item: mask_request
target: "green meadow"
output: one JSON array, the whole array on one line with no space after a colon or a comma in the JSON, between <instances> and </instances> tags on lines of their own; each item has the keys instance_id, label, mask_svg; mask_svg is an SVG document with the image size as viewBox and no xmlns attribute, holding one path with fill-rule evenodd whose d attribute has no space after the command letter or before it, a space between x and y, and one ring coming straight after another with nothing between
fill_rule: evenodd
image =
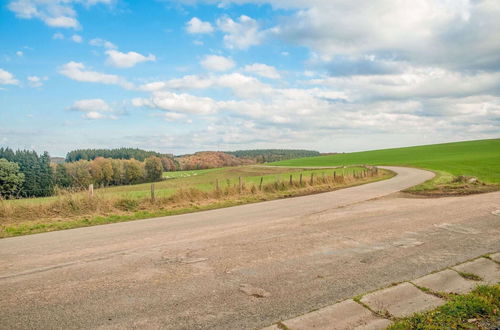
<instances>
[{"instance_id":1,"label":"green meadow","mask_svg":"<svg viewBox=\"0 0 500 330\"><path fill-rule=\"evenodd\" d=\"M355 165L394 165L414 167L432 170L438 173L436 180L444 180L451 177L464 175L476 177L484 183L495 184L500 183L500 139L491 139L487 140L480 140L398 148L338 154L282 161L273 163L272 165L305 167L310 166L332 166Z\"/></svg>"}]
</instances>

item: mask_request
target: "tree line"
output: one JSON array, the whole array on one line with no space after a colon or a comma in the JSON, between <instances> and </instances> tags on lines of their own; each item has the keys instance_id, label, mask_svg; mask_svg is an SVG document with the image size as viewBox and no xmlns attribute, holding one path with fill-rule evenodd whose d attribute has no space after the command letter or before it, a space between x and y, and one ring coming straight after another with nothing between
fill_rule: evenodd
<instances>
[{"instance_id":1,"label":"tree line","mask_svg":"<svg viewBox=\"0 0 500 330\"><path fill-rule=\"evenodd\" d=\"M319 156L321 154L317 151L306 150L296 149L255 149L253 150L242 150L227 152L226 153L234 156L240 158L246 158L255 160L258 163L262 163L278 161L299 158Z\"/></svg>"},{"instance_id":2,"label":"tree line","mask_svg":"<svg viewBox=\"0 0 500 330\"><path fill-rule=\"evenodd\" d=\"M55 193L56 187L81 189L93 184L99 186L108 186L143 183L161 180L164 167L161 157L150 156L141 161L134 159L113 159L98 157L92 160L82 160L60 164L51 163L49 154L45 152L39 156L35 151L21 150L14 151L8 148L0 148L0 197L5 198L38 197L50 196Z\"/></svg>"},{"instance_id":3,"label":"tree line","mask_svg":"<svg viewBox=\"0 0 500 330\"><path fill-rule=\"evenodd\" d=\"M147 157L155 156L160 158L164 157L168 158L172 158L174 156L170 154L161 154L157 152L153 151L148 151L136 148L120 148L116 149L79 149L71 151L66 155L66 162L75 162L81 160L93 160L99 157L115 159L135 159L140 161L144 161Z\"/></svg>"},{"instance_id":4,"label":"tree line","mask_svg":"<svg viewBox=\"0 0 500 330\"><path fill-rule=\"evenodd\" d=\"M99 186L113 186L133 184L158 181L162 179L163 167L160 157L150 156L142 162L135 159L114 159L98 157L93 160L81 160L74 162L59 164L52 164L55 184L59 187L64 188L85 188L92 184Z\"/></svg>"}]
</instances>

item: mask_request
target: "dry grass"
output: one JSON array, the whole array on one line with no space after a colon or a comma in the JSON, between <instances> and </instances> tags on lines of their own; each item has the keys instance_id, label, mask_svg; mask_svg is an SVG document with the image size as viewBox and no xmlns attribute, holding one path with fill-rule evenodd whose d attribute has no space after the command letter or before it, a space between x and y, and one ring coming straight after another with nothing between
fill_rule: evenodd
<instances>
[{"instance_id":1,"label":"dry grass","mask_svg":"<svg viewBox=\"0 0 500 330\"><path fill-rule=\"evenodd\" d=\"M47 203L30 203L18 204L0 200L0 237L16 236L31 233L79 227L84 226L158 216L191 212L203 209L209 209L287 197L304 195L334 190L346 187L383 179L390 177L391 173L379 170L377 174L373 171L366 171L364 175L348 176L315 176L312 182L310 176L304 176L301 185L297 178L291 182L283 180L262 184L251 182L234 183L229 185L222 185L217 189L206 191L191 187L178 189L175 193L167 197L160 197L155 199L117 196L111 196L97 193L92 197L76 193L66 193Z\"/></svg>"}]
</instances>

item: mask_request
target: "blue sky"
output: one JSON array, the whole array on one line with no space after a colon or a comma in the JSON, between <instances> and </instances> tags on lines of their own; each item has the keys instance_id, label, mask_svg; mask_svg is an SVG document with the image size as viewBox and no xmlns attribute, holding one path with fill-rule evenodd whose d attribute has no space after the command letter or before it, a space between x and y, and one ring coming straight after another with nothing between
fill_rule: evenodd
<instances>
[{"instance_id":1,"label":"blue sky","mask_svg":"<svg viewBox=\"0 0 500 330\"><path fill-rule=\"evenodd\" d=\"M493 0L468 1L464 0L376 1L334 0L202 0L166 1L86 0L11 0L2 2L0 14L0 145L44 151L60 156L75 148L107 148L128 146L179 154L202 150L229 150L259 148L306 148L325 152L361 150L462 140L500 137L500 2Z\"/></svg>"}]
</instances>

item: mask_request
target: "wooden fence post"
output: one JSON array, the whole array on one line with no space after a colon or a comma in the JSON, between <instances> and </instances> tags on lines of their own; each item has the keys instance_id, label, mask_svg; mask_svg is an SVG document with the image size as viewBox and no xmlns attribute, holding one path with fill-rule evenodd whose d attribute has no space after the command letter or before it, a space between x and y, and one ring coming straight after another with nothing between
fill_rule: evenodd
<instances>
[{"instance_id":1,"label":"wooden fence post","mask_svg":"<svg viewBox=\"0 0 500 330\"><path fill-rule=\"evenodd\" d=\"M155 199L155 185L153 182L151 185L151 200L154 201Z\"/></svg>"},{"instance_id":2,"label":"wooden fence post","mask_svg":"<svg viewBox=\"0 0 500 330\"><path fill-rule=\"evenodd\" d=\"M311 173L310 184L311 185L313 185L314 177L314 173Z\"/></svg>"},{"instance_id":3,"label":"wooden fence post","mask_svg":"<svg viewBox=\"0 0 500 330\"><path fill-rule=\"evenodd\" d=\"M263 177L261 177L259 186L259 190L262 190L263 181Z\"/></svg>"},{"instance_id":4,"label":"wooden fence post","mask_svg":"<svg viewBox=\"0 0 500 330\"><path fill-rule=\"evenodd\" d=\"M289 184L292 185L293 183L292 174L290 174Z\"/></svg>"},{"instance_id":5,"label":"wooden fence post","mask_svg":"<svg viewBox=\"0 0 500 330\"><path fill-rule=\"evenodd\" d=\"M336 182L336 173L334 170L333 174L334 182Z\"/></svg>"},{"instance_id":6,"label":"wooden fence post","mask_svg":"<svg viewBox=\"0 0 500 330\"><path fill-rule=\"evenodd\" d=\"M242 180L240 175L239 177L239 193L243 192L242 191Z\"/></svg>"},{"instance_id":7,"label":"wooden fence post","mask_svg":"<svg viewBox=\"0 0 500 330\"><path fill-rule=\"evenodd\" d=\"M299 183L302 187L302 181L303 175L301 172L300 175Z\"/></svg>"},{"instance_id":8,"label":"wooden fence post","mask_svg":"<svg viewBox=\"0 0 500 330\"><path fill-rule=\"evenodd\" d=\"M90 184L88 189L89 197L93 197L94 193L94 188L93 184Z\"/></svg>"}]
</instances>

